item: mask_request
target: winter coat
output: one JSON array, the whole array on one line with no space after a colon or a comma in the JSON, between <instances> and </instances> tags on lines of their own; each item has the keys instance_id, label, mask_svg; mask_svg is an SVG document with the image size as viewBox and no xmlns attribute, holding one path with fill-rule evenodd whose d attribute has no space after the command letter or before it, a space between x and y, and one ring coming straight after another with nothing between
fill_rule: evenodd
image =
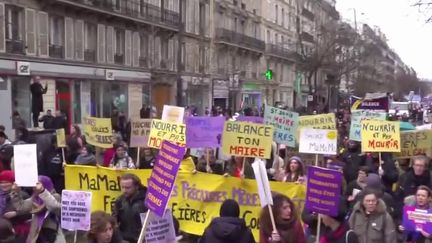
<instances>
[{"instance_id":1,"label":"winter coat","mask_svg":"<svg viewBox=\"0 0 432 243\"><path fill-rule=\"evenodd\" d=\"M47 87L43 88L41 84L39 83L34 83L30 85L30 89L32 96L32 112L39 112L43 111L43 93L44 95L47 91Z\"/></svg>"},{"instance_id":2,"label":"winter coat","mask_svg":"<svg viewBox=\"0 0 432 243\"><path fill-rule=\"evenodd\" d=\"M123 240L119 231L118 230L114 230L111 240L109 243L124 243L127 241L123 241ZM90 239L86 242L89 243L97 243L97 240L93 239Z\"/></svg>"},{"instance_id":3,"label":"winter coat","mask_svg":"<svg viewBox=\"0 0 432 243\"><path fill-rule=\"evenodd\" d=\"M96 164L96 158L94 154L89 153L86 155L81 155L81 154L76 158L75 163L77 165L82 165L95 166Z\"/></svg>"},{"instance_id":4,"label":"winter coat","mask_svg":"<svg viewBox=\"0 0 432 243\"><path fill-rule=\"evenodd\" d=\"M119 158L115 156L113 158L110 163L110 167L112 168L121 169L135 169L135 165L131 157L126 153L124 157L123 158Z\"/></svg>"},{"instance_id":5,"label":"winter coat","mask_svg":"<svg viewBox=\"0 0 432 243\"><path fill-rule=\"evenodd\" d=\"M55 231L57 235L55 243L66 243L66 241L60 226L61 199L60 195L56 193L52 194L45 189L43 192L39 194L39 197L43 202L47 210L48 214L44 221L42 225L38 225L38 220L37 215L33 214L31 223L30 232L28 236L28 243L36 243L37 240L42 229L47 229ZM14 206L18 214L22 214L31 212L33 208L33 199L29 198L23 201L22 198L16 197L13 200Z\"/></svg>"},{"instance_id":6,"label":"winter coat","mask_svg":"<svg viewBox=\"0 0 432 243\"><path fill-rule=\"evenodd\" d=\"M329 228L325 228L320 238L320 243L359 243L359 241L357 235L353 232L355 231L350 230L349 226L345 224L341 224L337 229L333 231Z\"/></svg>"},{"instance_id":7,"label":"winter coat","mask_svg":"<svg viewBox=\"0 0 432 243\"><path fill-rule=\"evenodd\" d=\"M244 177L247 179L255 179L255 175L252 167L246 158L244 168ZM235 163L231 161L227 161L225 167L225 173L227 173L231 176L235 176L235 172L236 168Z\"/></svg>"},{"instance_id":8,"label":"winter coat","mask_svg":"<svg viewBox=\"0 0 432 243\"><path fill-rule=\"evenodd\" d=\"M137 242L142 227L140 214L147 212L148 209L145 206L144 202L146 195L146 188L141 188L137 193L130 198L127 198L123 195L122 195L116 199L113 212L113 215L116 219L119 225L119 230L123 239L130 242Z\"/></svg>"},{"instance_id":9,"label":"winter coat","mask_svg":"<svg viewBox=\"0 0 432 243\"><path fill-rule=\"evenodd\" d=\"M19 190L21 191L17 192L13 191L6 195L4 213L3 211L1 215L8 212L13 212L13 211L17 212L16 216L9 219L8 219L13 226L15 231L16 235L23 236L27 236L30 228L30 223L28 222L32 217L32 215L28 212L18 212L16 208L15 209L14 201L12 200L15 196L16 197L24 199L28 199L29 195L24 191Z\"/></svg>"},{"instance_id":10,"label":"winter coat","mask_svg":"<svg viewBox=\"0 0 432 243\"><path fill-rule=\"evenodd\" d=\"M345 168L344 166L343 173L347 184L357 179L358 175L358 171L360 167L365 165L365 156L360 154L360 151L356 150L354 151L350 151L348 150L342 155L342 159L345 163Z\"/></svg>"},{"instance_id":11,"label":"winter coat","mask_svg":"<svg viewBox=\"0 0 432 243\"><path fill-rule=\"evenodd\" d=\"M387 212L385 204L383 200L379 199L378 201L376 210L371 214L366 214L361 202L356 203L354 207L353 211L349 219L349 224L351 229L355 232L359 239L359 243L393 243L397 242L396 238L396 234L395 227L391 215Z\"/></svg>"},{"instance_id":12,"label":"winter coat","mask_svg":"<svg viewBox=\"0 0 432 243\"><path fill-rule=\"evenodd\" d=\"M306 182L306 168L303 162L300 158L293 157L288 160L288 161L295 160L298 162L299 166L299 170L302 170L304 174L303 175L299 175L298 178L293 180L291 177L291 173L287 173L286 171L286 167L289 166L289 163L287 163L277 171L276 171L274 175L274 179L277 181L286 182L297 182L300 177L302 177L302 180L305 184Z\"/></svg>"},{"instance_id":13,"label":"winter coat","mask_svg":"<svg viewBox=\"0 0 432 243\"><path fill-rule=\"evenodd\" d=\"M399 188L397 192L398 200L399 198L401 203L402 202L404 198L415 194L417 189L420 185L424 185L430 188L431 188L431 178L430 173L427 169L422 176L417 176L415 175L413 169L410 169L410 170L401 176L398 185L399 183Z\"/></svg>"},{"instance_id":14,"label":"winter coat","mask_svg":"<svg viewBox=\"0 0 432 243\"><path fill-rule=\"evenodd\" d=\"M305 235L303 229L303 228L300 222L298 222L294 224L294 234L291 236L295 243L306 243ZM262 243L274 243L268 240L270 239L271 235L266 234L262 228L260 228L260 238L259 242ZM276 243L287 243L284 239L280 239L282 240ZM279 232L281 235L280 231Z\"/></svg>"},{"instance_id":15,"label":"winter coat","mask_svg":"<svg viewBox=\"0 0 432 243\"><path fill-rule=\"evenodd\" d=\"M410 239L413 243L417 242L428 243L432 243L432 238L425 238L421 233L417 231L418 232L404 232L404 237L408 238L409 235L411 237L409 238L414 238L417 240L411 239ZM404 199L404 205L407 206L416 206L416 199L415 195L411 195L413 196L409 196ZM432 208L432 202L429 202L429 208Z\"/></svg>"},{"instance_id":16,"label":"winter coat","mask_svg":"<svg viewBox=\"0 0 432 243\"><path fill-rule=\"evenodd\" d=\"M206 229L202 237L199 241L199 243L254 243L255 241L251 231L246 225L244 219L240 218L230 217L217 217L219 218L214 218L210 224Z\"/></svg>"},{"instance_id":17,"label":"winter coat","mask_svg":"<svg viewBox=\"0 0 432 243\"><path fill-rule=\"evenodd\" d=\"M51 115L46 115L42 116L39 120L39 122L43 122L43 125L44 129L53 129L54 127L54 121L55 117Z\"/></svg>"}]
</instances>

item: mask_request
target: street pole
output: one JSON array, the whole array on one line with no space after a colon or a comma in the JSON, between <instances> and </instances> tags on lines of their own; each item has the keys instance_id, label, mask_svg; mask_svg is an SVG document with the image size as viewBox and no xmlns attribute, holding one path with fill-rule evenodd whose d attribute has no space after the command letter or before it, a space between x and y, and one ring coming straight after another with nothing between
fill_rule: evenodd
<instances>
[{"instance_id":1,"label":"street pole","mask_svg":"<svg viewBox=\"0 0 432 243\"><path fill-rule=\"evenodd\" d=\"M176 82L176 86L177 90L176 95L176 100L177 106L183 106L183 88L181 74L181 66L182 44L183 40L184 28L185 23L183 21L183 8L184 0L179 0L179 9L180 25L178 35L178 42L177 49L178 47L177 54L177 63Z\"/></svg>"},{"instance_id":2,"label":"street pole","mask_svg":"<svg viewBox=\"0 0 432 243\"><path fill-rule=\"evenodd\" d=\"M211 87L211 96L209 108L211 109L214 105L214 93L213 78L213 74L216 73L217 68L214 67L214 66L216 62L213 60L214 56L214 37L215 39L214 30L215 32L214 23L215 22L214 15L214 0L210 0L209 3L209 31L210 42L209 51L209 68Z\"/></svg>"}]
</instances>

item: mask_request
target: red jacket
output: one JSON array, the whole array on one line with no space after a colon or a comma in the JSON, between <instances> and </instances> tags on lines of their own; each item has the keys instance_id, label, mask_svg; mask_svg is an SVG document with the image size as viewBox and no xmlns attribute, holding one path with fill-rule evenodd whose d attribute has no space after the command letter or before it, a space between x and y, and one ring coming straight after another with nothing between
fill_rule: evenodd
<instances>
[{"instance_id":1,"label":"red jacket","mask_svg":"<svg viewBox=\"0 0 432 243\"><path fill-rule=\"evenodd\" d=\"M300 222L299 222L293 227L295 227L294 231L295 233L293 236L294 242L299 243L306 243L305 235L303 229L303 228ZM273 243L269 240L271 236L272 235L269 235L265 234L261 227L260 230L260 243ZM283 238L279 243L287 243Z\"/></svg>"}]
</instances>

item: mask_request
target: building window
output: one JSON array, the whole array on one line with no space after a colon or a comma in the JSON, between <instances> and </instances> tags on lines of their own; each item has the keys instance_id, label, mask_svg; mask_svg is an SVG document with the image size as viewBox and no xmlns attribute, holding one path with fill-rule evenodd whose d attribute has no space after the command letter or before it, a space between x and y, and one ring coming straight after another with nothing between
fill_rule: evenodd
<instances>
[{"instance_id":1,"label":"building window","mask_svg":"<svg viewBox=\"0 0 432 243\"><path fill-rule=\"evenodd\" d=\"M14 6L10 6L6 5L5 14L6 39L7 40L22 40L23 38L22 32L23 28L23 13L22 9Z\"/></svg>"},{"instance_id":2,"label":"building window","mask_svg":"<svg viewBox=\"0 0 432 243\"><path fill-rule=\"evenodd\" d=\"M237 24L238 26L238 20L236 16L234 19L234 24L233 22L234 27L233 25L234 28L233 28L236 33L237 31L237 26L238 28Z\"/></svg>"},{"instance_id":3,"label":"building window","mask_svg":"<svg viewBox=\"0 0 432 243\"><path fill-rule=\"evenodd\" d=\"M96 61L96 57L97 37L97 28L96 24L86 22L85 25L85 37L84 35L85 41L85 55L84 57L85 61L89 61L94 62Z\"/></svg>"},{"instance_id":4,"label":"building window","mask_svg":"<svg viewBox=\"0 0 432 243\"><path fill-rule=\"evenodd\" d=\"M278 35L279 34L275 33L274 38L274 44L277 44L278 40Z\"/></svg>"},{"instance_id":5,"label":"building window","mask_svg":"<svg viewBox=\"0 0 432 243\"><path fill-rule=\"evenodd\" d=\"M148 106L152 105L151 104L151 85L146 83L147 84L143 84L142 89L142 104L144 104Z\"/></svg>"},{"instance_id":6,"label":"building window","mask_svg":"<svg viewBox=\"0 0 432 243\"><path fill-rule=\"evenodd\" d=\"M275 23L278 24L278 5L275 5Z\"/></svg>"},{"instance_id":7,"label":"building window","mask_svg":"<svg viewBox=\"0 0 432 243\"><path fill-rule=\"evenodd\" d=\"M281 18L282 16L281 25L284 26L285 26L285 12L283 7L281 10Z\"/></svg>"},{"instance_id":8,"label":"building window","mask_svg":"<svg viewBox=\"0 0 432 243\"><path fill-rule=\"evenodd\" d=\"M205 4L201 3L199 5L199 30L201 35L203 35L205 33L206 25L205 7Z\"/></svg>"},{"instance_id":9,"label":"building window","mask_svg":"<svg viewBox=\"0 0 432 243\"><path fill-rule=\"evenodd\" d=\"M30 127L31 125L31 105L30 98L31 96L29 88L30 84L30 79L28 78L16 77L12 77L11 83L12 85L12 111L14 112L18 112L23 120L25 121L27 126Z\"/></svg>"},{"instance_id":10,"label":"building window","mask_svg":"<svg viewBox=\"0 0 432 243\"><path fill-rule=\"evenodd\" d=\"M200 73L204 72L205 60L205 53L204 46L200 46L199 49L199 71Z\"/></svg>"},{"instance_id":11,"label":"building window","mask_svg":"<svg viewBox=\"0 0 432 243\"><path fill-rule=\"evenodd\" d=\"M186 55L185 56L186 51L185 42L182 42L181 45L181 64L185 65L186 61L185 59Z\"/></svg>"},{"instance_id":12,"label":"building window","mask_svg":"<svg viewBox=\"0 0 432 243\"><path fill-rule=\"evenodd\" d=\"M168 42L169 42L167 38L160 38L161 42L161 55L162 59L163 59L167 60L168 58Z\"/></svg>"},{"instance_id":13,"label":"building window","mask_svg":"<svg viewBox=\"0 0 432 243\"><path fill-rule=\"evenodd\" d=\"M271 43L271 35L270 30L267 30L267 36L266 34L267 38L267 43Z\"/></svg>"},{"instance_id":14,"label":"building window","mask_svg":"<svg viewBox=\"0 0 432 243\"><path fill-rule=\"evenodd\" d=\"M115 47L115 57L114 55L115 63L118 64L124 64L124 60L125 44L125 31L122 29L117 29L116 27L115 32L115 42L116 40Z\"/></svg>"},{"instance_id":15,"label":"building window","mask_svg":"<svg viewBox=\"0 0 432 243\"><path fill-rule=\"evenodd\" d=\"M64 41L65 31L64 29L65 25L64 21L64 17L58 16L50 16L50 38L49 53L51 57L59 58L63 58L64 56Z\"/></svg>"}]
</instances>

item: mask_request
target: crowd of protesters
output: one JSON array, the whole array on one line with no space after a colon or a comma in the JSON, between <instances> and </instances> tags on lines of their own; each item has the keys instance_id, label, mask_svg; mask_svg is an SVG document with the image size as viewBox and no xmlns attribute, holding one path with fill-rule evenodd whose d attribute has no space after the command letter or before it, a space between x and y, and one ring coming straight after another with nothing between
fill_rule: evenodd
<instances>
[{"instance_id":1,"label":"crowd of protesters","mask_svg":"<svg viewBox=\"0 0 432 243\"><path fill-rule=\"evenodd\" d=\"M339 139L340 153L335 156L323 156L320 160L321 165L331 169L340 170L343 174L343 189L340 194L340 207L337 215L332 217L323 215L321 225L318 230L318 214L298 208L291 199L283 195L275 194L273 200L272 214L276 225L276 231L272 226L271 214L268 208L263 208L260 217L260 242L300 243L307 242L316 242L317 232L321 243L338 242L355 243L432 242L432 236L424 230L406 231L402 224L403 208L406 204L421 209L431 208L432 166L428 157L419 154L410 160L398 160L389 153L382 153L381 162L377 153L361 153L360 142L348 140L350 117L348 109L336 113ZM60 208L60 193L64 186L64 177L62 152L57 146L55 132L51 136L49 149L45 150L38 161L39 181L33 188L18 188L15 183L13 168L13 145L29 143L29 131L22 125L16 128L17 132L14 141L10 141L3 126L0 127L0 242L33 242L37 243L66 242L64 233L59 226ZM101 151L88 144L78 125L73 125L67 132L66 163L79 165L111 167L117 169L152 169L158 150L143 147L137 160L137 150L128 148L130 129L129 121L122 112L115 111L111 118L114 132L113 137L114 147ZM116 200L112 216L100 211L92 213L90 230L87 234L88 241L100 243L137 242L141 227L140 214L148 211L144 203L146 188L137 176L125 173L120 179L121 196ZM217 149L196 153L188 149L179 169L193 173L200 172L249 179L254 179L251 159L225 156ZM202 236L188 237L191 242L255 242L250 230L240 216L239 204L233 200L227 200L221 206L220 217L214 218ZM308 158L286 147L273 143L271 158L265 162L269 179L286 183L307 184L307 167L311 164ZM54 116L49 111L35 122L42 122L45 129L56 129L64 127L64 118L59 112ZM228 120L239 115L217 108L204 111L208 116L225 116ZM258 109L244 109L241 115L248 116L258 116L263 113ZM153 112L151 108L143 107L140 113L142 118L150 118ZM179 235L178 222L174 219L177 234ZM190 116L197 112L193 109L188 109Z\"/></svg>"}]
</instances>

